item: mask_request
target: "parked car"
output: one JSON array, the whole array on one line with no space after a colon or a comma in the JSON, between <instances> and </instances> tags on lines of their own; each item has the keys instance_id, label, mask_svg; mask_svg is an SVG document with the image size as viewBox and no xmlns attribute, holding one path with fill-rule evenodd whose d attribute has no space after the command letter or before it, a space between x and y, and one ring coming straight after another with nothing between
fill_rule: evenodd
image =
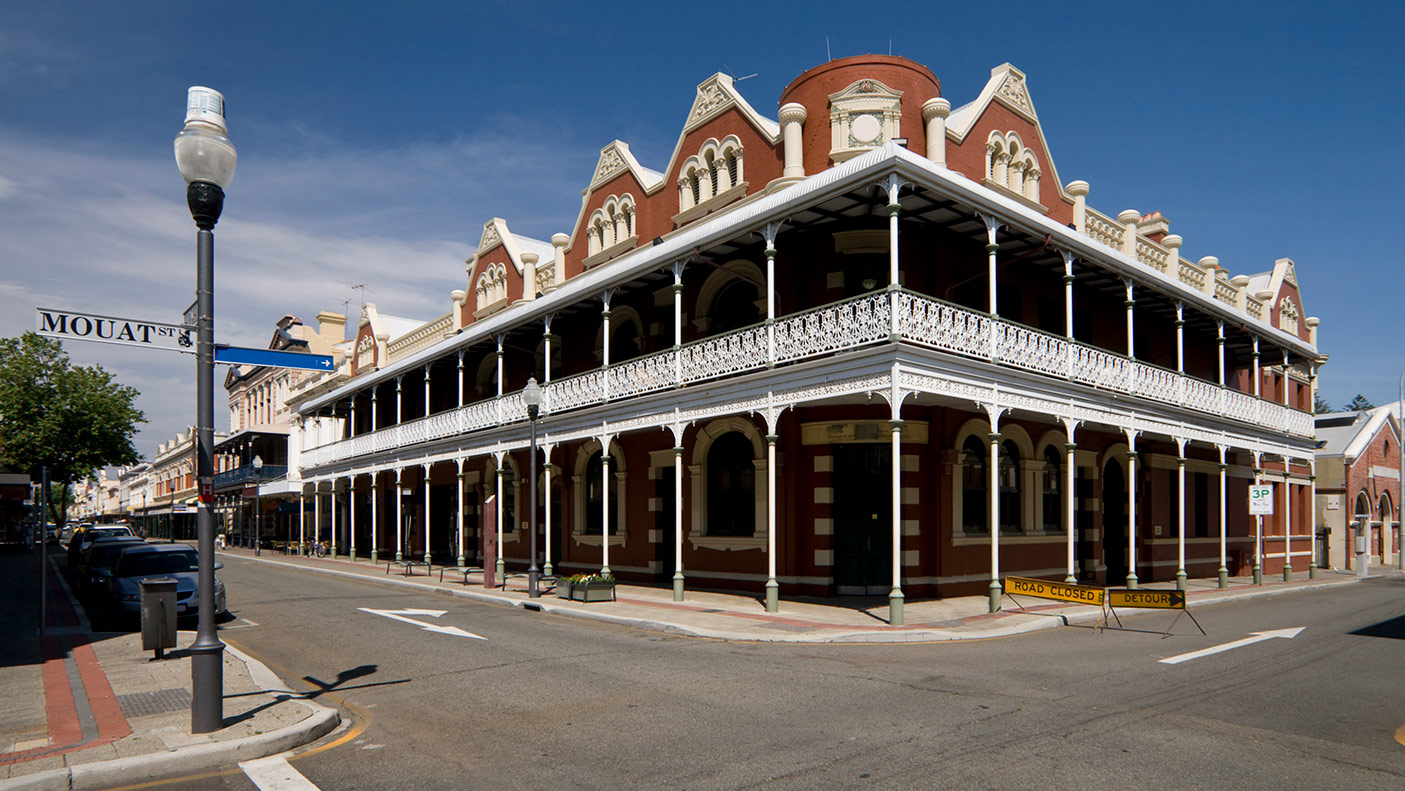
<instances>
[{"instance_id":1,"label":"parked car","mask_svg":"<svg viewBox=\"0 0 1405 791\"><path fill-rule=\"evenodd\" d=\"M60 532L58 537L59 543L67 547L71 542L75 534L93 526L92 523L86 522L81 523L69 523L64 526Z\"/></svg>"},{"instance_id":2,"label":"parked car","mask_svg":"<svg viewBox=\"0 0 1405 791\"><path fill-rule=\"evenodd\" d=\"M141 579L155 577L175 578L177 584L176 616L196 614L198 602L198 553L194 547L178 544L135 544L126 548L121 552L112 568L112 575L109 579L107 602L110 614L127 620L140 615ZM227 612L224 584L216 577L214 595L216 617Z\"/></svg>"},{"instance_id":3,"label":"parked car","mask_svg":"<svg viewBox=\"0 0 1405 791\"><path fill-rule=\"evenodd\" d=\"M133 531L126 524L90 526L83 530L75 533L68 545L68 562L70 568L75 568L91 543L98 538L104 536L134 536Z\"/></svg>"},{"instance_id":4,"label":"parked car","mask_svg":"<svg viewBox=\"0 0 1405 791\"><path fill-rule=\"evenodd\" d=\"M91 542L77 565L75 572L79 595L86 597L100 596L107 591L113 565L123 550L132 545L146 544L143 539L133 536L102 536Z\"/></svg>"}]
</instances>

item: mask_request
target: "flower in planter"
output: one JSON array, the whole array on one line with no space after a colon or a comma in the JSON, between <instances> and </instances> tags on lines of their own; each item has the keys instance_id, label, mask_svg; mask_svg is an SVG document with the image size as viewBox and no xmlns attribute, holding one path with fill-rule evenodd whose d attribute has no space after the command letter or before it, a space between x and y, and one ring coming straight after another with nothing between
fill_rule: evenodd
<instances>
[{"instance_id":1,"label":"flower in planter","mask_svg":"<svg viewBox=\"0 0 1405 791\"><path fill-rule=\"evenodd\" d=\"M593 583L602 584L614 584L615 580L613 576L596 573L578 573L567 578L567 580L573 584L589 584Z\"/></svg>"}]
</instances>

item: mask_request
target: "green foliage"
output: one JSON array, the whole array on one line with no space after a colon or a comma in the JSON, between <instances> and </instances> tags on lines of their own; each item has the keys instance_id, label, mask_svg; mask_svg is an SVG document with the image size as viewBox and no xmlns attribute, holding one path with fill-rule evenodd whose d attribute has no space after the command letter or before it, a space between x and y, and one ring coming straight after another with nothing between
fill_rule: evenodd
<instances>
[{"instance_id":1,"label":"green foliage","mask_svg":"<svg viewBox=\"0 0 1405 791\"><path fill-rule=\"evenodd\" d=\"M1358 394L1341 410L1345 412L1359 411L1372 409L1376 406L1371 402L1363 394Z\"/></svg>"},{"instance_id":2,"label":"green foliage","mask_svg":"<svg viewBox=\"0 0 1405 791\"><path fill-rule=\"evenodd\" d=\"M1314 403L1314 414L1323 414L1330 413L1334 411L1333 407L1319 394L1315 396Z\"/></svg>"},{"instance_id":3,"label":"green foliage","mask_svg":"<svg viewBox=\"0 0 1405 791\"><path fill-rule=\"evenodd\" d=\"M134 464L139 458L133 443L138 424L146 421L134 404L138 391L117 381L100 366L73 367L59 342L28 331L20 338L0 338L0 465L31 474L31 479L39 480L41 468L47 466L51 482L65 489L105 466ZM66 490L55 506L68 500Z\"/></svg>"}]
</instances>

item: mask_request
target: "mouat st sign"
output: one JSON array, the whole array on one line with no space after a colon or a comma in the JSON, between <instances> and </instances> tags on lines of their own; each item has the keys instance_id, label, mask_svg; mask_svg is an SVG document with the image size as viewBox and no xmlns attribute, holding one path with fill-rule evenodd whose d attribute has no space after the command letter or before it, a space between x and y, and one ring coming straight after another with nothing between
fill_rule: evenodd
<instances>
[{"instance_id":1,"label":"mouat st sign","mask_svg":"<svg viewBox=\"0 0 1405 791\"><path fill-rule=\"evenodd\" d=\"M36 308L36 332L40 335L61 340L81 340L144 348L164 349L194 354L195 350L194 327L103 315L93 313L42 308Z\"/></svg>"}]
</instances>

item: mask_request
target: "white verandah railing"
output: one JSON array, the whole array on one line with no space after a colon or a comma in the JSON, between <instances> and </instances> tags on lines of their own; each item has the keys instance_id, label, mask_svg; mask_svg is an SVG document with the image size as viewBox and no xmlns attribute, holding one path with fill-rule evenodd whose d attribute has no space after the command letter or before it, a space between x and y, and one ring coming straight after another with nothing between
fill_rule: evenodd
<instances>
[{"instance_id":1,"label":"white verandah railing","mask_svg":"<svg viewBox=\"0 0 1405 791\"><path fill-rule=\"evenodd\" d=\"M775 357L770 361L767 325L761 324L543 384L543 412L558 413L683 386L888 341L895 325L901 341L1213 414L1300 436L1312 436L1312 415L1218 385L916 293L901 291L872 293L783 317L774 321ZM526 420L526 410L518 391L301 452L304 467L315 467L346 459ZM896 301L898 316L894 324L891 310Z\"/></svg>"}]
</instances>

